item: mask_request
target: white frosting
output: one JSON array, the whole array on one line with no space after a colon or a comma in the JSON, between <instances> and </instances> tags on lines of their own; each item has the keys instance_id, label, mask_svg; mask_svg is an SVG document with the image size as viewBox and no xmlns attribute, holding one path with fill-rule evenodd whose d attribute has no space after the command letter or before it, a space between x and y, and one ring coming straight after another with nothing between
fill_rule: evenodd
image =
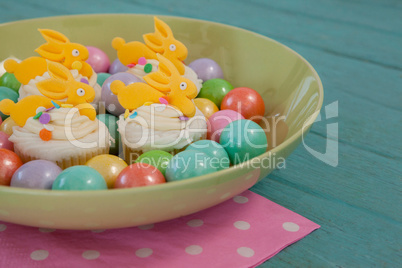
<instances>
[{"instance_id":1,"label":"white frosting","mask_svg":"<svg viewBox=\"0 0 402 268\"><path fill-rule=\"evenodd\" d=\"M45 72L42 76L38 76L34 79L31 79L28 84L24 85L21 85L20 89L19 90L19 100L28 96L33 95L41 95L43 96L38 89L36 85L36 83L50 78L49 72ZM97 75L94 71L92 75L89 80L87 77L81 75L77 70L74 69L70 70L70 71L73 76L75 80L80 82L82 78L84 78L88 80L90 86L94 88L95 92L95 96L94 100L91 104L96 104L100 101L101 95L101 89L100 85L97 84ZM66 101L66 99L63 99L59 101Z\"/></svg>"},{"instance_id":2,"label":"white frosting","mask_svg":"<svg viewBox=\"0 0 402 268\"><path fill-rule=\"evenodd\" d=\"M183 115L181 111L171 106L167 106L163 104L152 104L148 106L141 106L130 114L137 112L137 116L133 118L128 117L124 120L124 115L121 115L118 122L118 130L124 144L133 149L137 149L144 152L157 149L167 151L181 149L191 143L204 138L207 132L207 125L205 117L200 110L196 109L195 116L186 121L179 118Z\"/></svg>"},{"instance_id":3,"label":"white frosting","mask_svg":"<svg viewBox=\"0 0 402 268\"><path fill-rule=\"evenodd\" d=\"M42 125L37 119L29 118L23 127L14 127L13 132L9 140L12 141L19 151L32 157L53 161L59 161L90 152L96 151L100 148L104 148L109 147L110 139L110 135L104 123L96 119L92 122L88 117L80 115L77 108L62 108L58 109L54 109L48 112L51 119L48 124ZM39 137L39 133L45 126L52 131L52 139L48 141L44 141Z\"/></svg>"},{"instance_id":4,"label":"white frosting","mask_svg":"<svg viewBox=\"0 0 402 268\"><path fill-rule=\"evenodd\" d=\"M185 72L183 76L184 77L192 81L195 85L197 89L197 93L199 93L202 87L202 80L198 78L198 77L194 70L187 66L185 66ZM133 67L128 69L127 72L135 75L140 78L143 82L145 82L143 78L144 76L148 74L144 70L144 66L146 65L140 65L138 64ZM149 73L155 72L157 71L159 63L159 61L152 59L148 59L147 62L148 63L152 65L152 71Z\"/></svg>"}]
</instances>

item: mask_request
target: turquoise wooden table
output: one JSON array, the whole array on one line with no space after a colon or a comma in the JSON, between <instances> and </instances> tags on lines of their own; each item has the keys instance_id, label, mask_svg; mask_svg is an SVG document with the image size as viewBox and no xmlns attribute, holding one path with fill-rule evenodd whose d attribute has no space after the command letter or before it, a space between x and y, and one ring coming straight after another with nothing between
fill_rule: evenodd
<instances>
[{"instance_id":1,"label":"turquoise wooden table","mask_svg":"<svg viewBox=\"0 0 402 268\"><path fill-rule=\"evenodd\" d=\"M0 5L0 22L5 22L38 17L72 14L103 13L140 13L182 16L214 21L241 27L270 37L290 47L302 55L315 67L324 84L325 97L320 121L316 123L302 145L288 158L285 169L277 170L251 189L257 193L320 224L321 228L297 243L285 249L260 267L402 267L401 245L402 237L401 219L402 129L402 2L398 0L305 0L267 1L259 0L237 1L189 1L71 0L67 1L19 0L14 2L1 0ZM2 41L9 37L1 36Z\"/></svg>"}]
</instances>

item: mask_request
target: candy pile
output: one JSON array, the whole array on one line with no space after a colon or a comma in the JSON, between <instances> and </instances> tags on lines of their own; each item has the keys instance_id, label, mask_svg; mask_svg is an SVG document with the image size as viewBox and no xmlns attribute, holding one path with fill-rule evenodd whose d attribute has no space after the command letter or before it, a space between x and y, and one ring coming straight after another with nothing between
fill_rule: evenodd
<instances>
[{"instance_id":1,"label":"candy pile","mask_svg":"<svg viewBox=\"0 0 402 268\"><path fill-rule=\"evenodd\" d=\"M153 38L150 34L144 35L145 45L138 42L126 42L120 38L114 38L112 45L118 52L119 57L111 63L108 56L99 48L89 46L71 51L77 54L88 54L86 61L72 62L68 68L87 72L92 77L92 70L97 76L97 83L102 87L101 98L108 113L96 115L96 118L107 126L112 140L109 154L96 155L84 165L77 165L62 170L56 163L46 160L35 160L24 163L14 151L14 144L8 139L13 133L13 128L17 125L13 119L7 115L0 113L0 185L39 189L66 190L97 190L146 186L187 179L219 171L244 162L262 154L267 150L267 139L264 130L258 125L265 112L264 102L258 91L245 87L234 88L231 83L225 80L222 68L212 59L205 58L197 59L186 66L181 59L187 57L187 49L170 35L169 29L164 28L165 38L173 42L164 53L162 48L155 47L162 54L158 54L151 50L157 45L152 43L158 33L158 29ZM194 115L195 107L202 112L208 123L207 139L202 139L190 144L175 155L162 150L150 150L140 155L133 164L122 159L121 147L122 143L117 123L121 114L123 119L134 119L138 116L137 107L150 105L154 103L173 106L184 113L178 118L185 123ZM5 72L0 79L0 100L11 100L17 106L21 84L18 80L29 80L24 73L13 73ZM74 105L53 100L51 107L38 107L33 119L38 120L43 127L39 135L43 141L51 141L53 127L47 124L51 121L50 110L62 108L70 108ZM178 84L176 90L174 83L185 77L188 69L195 73L202 83L201 89L197 89L191 81L186 83L182 82ZM142 49L145 56L132 55L127 52L134 47ZM132 72L134 68L146 76L139 76ZM88 85L88 80L81 78L80 82ZM155 18L156 26L164 24ZM41 30L42 35L50 30ZM42 49L50 49L48 44ZM72 44L66 38L66 44ZM125 61L121 62L122 54ZM19 74L23 78L17 79Z\"/></svg>"}]
</instances>

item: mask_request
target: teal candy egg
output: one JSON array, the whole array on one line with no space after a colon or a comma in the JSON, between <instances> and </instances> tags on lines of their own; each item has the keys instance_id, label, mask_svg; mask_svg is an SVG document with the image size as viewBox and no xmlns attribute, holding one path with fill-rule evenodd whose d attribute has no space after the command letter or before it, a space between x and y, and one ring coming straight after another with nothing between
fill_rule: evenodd
<instances>
[{"instance_id":1,"label":"teal candy egg","mask_svg":"<svg viewBox=\"0 0 402 268\"><path fill-rule=\"evenodd\" d=\"M210 100L215 103L219 108L220 106L222 101L225 96L228 92L234 88L229 82L223 79L217 78L213 79L212 79L205 81L202 85L202 87L198 96L196 97L201 98L205 98Z\"/></svg>"},{"instance_id":2,"label":"teal candy egg","mask_svg":"<svg viewBox=\"0 0 402 268\"><path fill-rule=\"evenodd\" d=\"M7 87L11 89L17 93L19 92L19 89L21 85L21 83L16 79L14 74L6 72L0 78L0 86Z\"/></svg>"},{"instance_id":3,"label":"teal candy egg","mask_svg":"<svg viewBox=\"0 0 402 268\"><path fill-rule=\"evenodd\" d=\"M97 84L101 85L100 86L101 88L103 84L106 79L112 75L108 73L98 73L97 76Z\"/></svg>"},{"instance_id":4,"label":"teal candy egg","mask_svg":"<svg viewBox=\"0 0 402 268\"><path fill-rule=\"evenodd\" d=\"M232 164L239 164L262 154L267 150L268 145L267 138L263 129L252 120L240 120L234 121L229 124L224 128L220 137L220 143L225 149L229 156L230 160Z\"/></svg>"},{"instance_id":5,"label":"teal candy egg","mask_svg":"<svg viewBox=\"0 0 402 268\"><path fill-rule=\"evenodd\" d=\"M218 171L217 167L211 164L210 157L204 153L192 150L186 150L174 156L170 161L165 173L165 177L168 182L177 181L183 180L211 173Z\"/></svg>"},{"instance_id":6,"label":"teal candy egg","mask_svg":"<svg viewBox=\"0 0 402 268\"><path fill-rule=\"evenodd\" d=\"M209 157L211 158L211 165L215 166L220 170L224 169L229 168L230 162L228 154L224 148L218 143L214 141L210 140L200 140L198 141L193 143L188 146L185 151L189 151L191 150L204 153Z\"/></svg>"},{"instance_id":7,"label":"teal candy egg","mask_svg":"<svg viewBox=\"0 0 402 268\"><path fill-rule=\"evenodd\" d=\"M96 117L97 119L105 124L108 129L110 134L114 140L114 143L112 140L109 153L117 156L119 155L120 137L120 136L117 130L118 126L117 125L118 117L115 116L110 114L98 114Z\"/></svg>"},{"instance_id":8,"label":"teal candy egg","mask_svg":"<svg viewBox=\"0 0 402 268\"><path fill-rule=\"evenodd\" d=\"M13 90L7 87L1 86L0 87L0 101L2 101L4 99L10 99L14 102L16 103L18 100L19 94L17 93ZM4 115L4 114L0 112L0 117L1 115L2 120L4 120L9 117L8 115Z\"/></svg>"},{"instance_id":9,"label":"teal candy egg","mask_svg":"<svg viewBox=\"0 0 402 268\"><path fill-rule=\"evenodd\" d=\"M142 154L136 161L136 163L146 163L155 167L165 176L165 172L169 162L173 157L174 156L169 153L161 150L153 150Z\"/></svg>"},{"instance_id":10,"label":"teal candy egg","mask_svg":"<svg viewBox=\"0 0 402 268\"><path fill-rule=\"evenodd\" d=\"M107 185L104 179L100 173L91 167L79 165L80 166L74 166L66 169L59 174L53 183L52 190L76 190L80 191L85 190L107 190Z\"/></svg>"}]
</instances>

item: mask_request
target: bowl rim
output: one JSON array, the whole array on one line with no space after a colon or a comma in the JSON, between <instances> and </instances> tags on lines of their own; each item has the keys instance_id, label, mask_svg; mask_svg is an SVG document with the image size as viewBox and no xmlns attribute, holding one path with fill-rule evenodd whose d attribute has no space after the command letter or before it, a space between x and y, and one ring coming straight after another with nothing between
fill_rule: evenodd
<instances>
[{"instance_id":1,"label":"bowl rim","mask_svg":"<svg viewBox=\"0 0 402 268\"><path fill-rule=\"evenodd\" d=\"M212 180L226 174L232 173L239 169L249 166L250 162L257 158L262 159L276 153L303 136L308 132L310 127L302 127L302 128L282 142L282 143L268 151L256 157L242 163L220 171L180 181L176 181L144 187L140 187L120 189L111 189L91 191L57 191L45 189L35 189L4 186L0 185L0 192L17 194L44 195L51 197L92 197L110 195L136 193L140 192L145 193L151 191L156 191L162 188L168 189L175 188L179 185L184 187L201 181ZM317 117L322 107L324 94L321 80L318 74L312 65L303 57L295 51L287 46L271 38L258 33L235 26L217 22L181 16L176 16L153 14L127 13L98 13L94 14L78 14L72 15L50 16L27 19L5 22L0 24L0 28L12 24L27 23L36 21L68 18L66 19L76 18L114 16L137 16L152 17L157 16L162 18L166 18L196 21L218 26L223 28L227 28L246 32L275 43L283 47L304 62L311 71L317 82L318 87L319 99L316 108L310 117L306 121L308 126L311 126Z\"/></svg>"}]
</instances>

